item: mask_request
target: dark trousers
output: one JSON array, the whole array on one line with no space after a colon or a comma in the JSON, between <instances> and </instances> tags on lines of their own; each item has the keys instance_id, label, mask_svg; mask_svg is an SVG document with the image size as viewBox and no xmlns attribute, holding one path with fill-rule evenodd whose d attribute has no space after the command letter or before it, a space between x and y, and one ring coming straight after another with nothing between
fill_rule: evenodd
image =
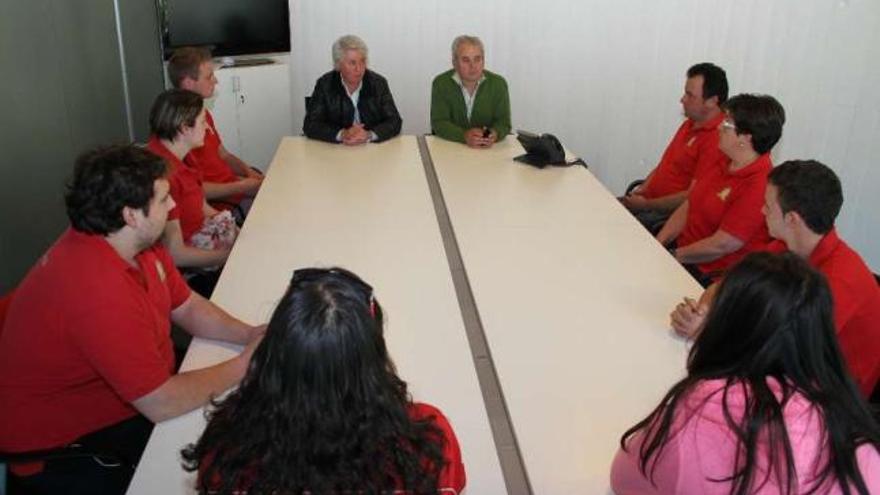
<instances>
[{"instance_id":1,"label":"dark trousers","mask_svg":"<svg viewBox=\"0 0 880 495\"><path fill-rule=\"evenodd\" d=\"M220 276L221 270L209 271L197 269L187 269L182 271L187 283L191 289L206 299L210 299Z\"/></svg>"},{"instance_id":2,"label":"dark trousers","mask_svg":"<svg viewBox=\"0 0 880 495\"><path fill-rule=\"evenodd\" d=\"M712 275L702 272L695 264L691 264L683 263L682 265L688 272L704 289L709 287L714 281Z\"/></svg>"},{"instance_id":3,"label":"dark trousers","mask_svg":"<svg viewBox=\"0 0 880 495\"><path fill-rule=\"evenodd\" d=\"M62 458L46 461L44 471L33 475L20 477L9 473L9 495L77 494L124 494L130 482L153 428L154 424L140 414L131 418L79 438L67 449L76 450L72 445L80 445L82 450L103 454L99 457L82 457Z\"/></svg>"}]
</instances>

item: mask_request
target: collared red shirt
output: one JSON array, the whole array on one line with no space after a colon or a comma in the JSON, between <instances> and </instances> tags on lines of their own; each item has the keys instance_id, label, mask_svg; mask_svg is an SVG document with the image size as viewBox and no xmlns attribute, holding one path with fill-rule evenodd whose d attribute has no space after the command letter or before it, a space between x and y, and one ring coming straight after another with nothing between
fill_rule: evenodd
<instances>
[{"instance_id":1,"label":"collared red shirt","mask_svg":"<svg viewBox=\"0 0 880 495\"><path fill-rule=\"evenodd\" d=\"M718 127L724 117L724 113L720 112L716 117L699 124L688 118L680 126L671 140L649 180L640 190L640 194L649 199L662 197L684 191L690 187L693 180L709 167L713 167L728 163L728 159L718 147L719 140Z\"/></svg>"},{"instance_id":2,"label":"collared red shirt","mask_svg":"<svg viewBox=\"0 0 880 495\"><path fill-rule=\"evenodd\" d=\"M191 293L164 247L159 242L135 256L136 267L124 261L103 236L87 234L68 229L38 261L15 291L4 326L0 351L0 440L0 451L23 451L53 448L137 414L131 402L153 391L165 382L173 373L174 357L170 334L170 312L188 300Z\"/></svg>"},{"instance_id":3,"label":"collared red shirt","mask_svg":"<svg viewBox=\"0 0 880 495\"><path fill-rule=\"evenodd\" d=\"M222 145L222 140L216 129L213 118L210 112L206 110L205 114L206 120L206 129L203 146L191 150L184 158L183 163L199 171L202 182L213 183L229 183L236 182L240 179L225 160L220 157L219 149ZM245 195L238 194L234 196L223 198L222 202L218 202L215 206L221 209L230 209L233 204L238 204Z\"/></svg>"},{"instance_id":4,"label":"collared red shirt","mask_svg":"<svg viewBox=\"0 0 880 495\"><path fill-rule=\"evenodd\" d=\"M466 112L468 120L470 120L473 111L474 101L480 86L486 79L484 73L477 82L472 95L468 90L463 83L457 72L453 72L452 79L460 86L466 107Z\"/></svg>"},{"instance_id":5,"label":"collared red shirt","mask_svg":"<svg viewBox=\"0 0 880 495\"><path fill-rule=\"evenodd\" d=\"M688 207L685 227L677 240L679 248L712 236L718 229L745 242L740 249L712 261L698 264L699 269L704 273L713 277L720 276L724 271L750 252L763 248L770 240L762 210L767 177L772 167L770 153L765 153L744 168L731 172L729 164L710 167L698 177L688 196Z\"/></svg>"},{"instance_id":6,"label":"collared red shirt","mask_svg":"<svg viewBox=\"0 0 880 495\"><path fill-rule=\"evenodd\" d=\"M809 264L826 276L832 296L834 305L834 321L842 354L852 375L864 396L869 397L880 379L880 317L880 289L871 271L859 255L838 236L836 229L832 229L820 241L809 256ZM782 240L774 240L765 249L771 252L779 253L789 250Z\"/></svg>"},{"instance_id":7,"label":"collared red shirt","mask_svg":"<svg viewBox=\"0 0 880 495\"><path fill-rule=\"evenodd\" d=\"M201 229L205 218L203 206L205 201L201 175L197 169L192 166L186 164L175 156L156 136L151 136L146 148L163 158L168 162L171 172L169 177L170 193L176 205L168 214L168 220L179 220L183 239L188 245L193 235Z\"/></svg>"}]
</instances>

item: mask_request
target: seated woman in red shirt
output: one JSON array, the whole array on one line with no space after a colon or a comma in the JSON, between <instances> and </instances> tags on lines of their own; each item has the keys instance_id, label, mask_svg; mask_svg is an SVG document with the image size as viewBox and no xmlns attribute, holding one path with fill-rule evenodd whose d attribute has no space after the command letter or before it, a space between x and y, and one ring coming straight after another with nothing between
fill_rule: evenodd
<instances>
[{"instance_id":1,"label":"seated woman in red shirt","mask_svg":"<svg viewBox=\"0 0 880 495\"><path fill-rule=\"evenodd\" d=\"M270 493L313 494L376 493L399 490L415 494L436 493L440 489L456 494L466 485L458 442L447 419L435 407L412 401L388 354L383 336L383 313L370 286L346 269L309 269L295 270L291 283L273 315L265 335L240 386L210 412L208 424L200 439L183 450L184 468L200 472L196 488L203 493Z\"/></svg>"},{"instance_id":2,"label":"seated woman in red shirt","mask_svg":"<svg viewBox=\"0 0 880 495\"><path fill-rule=\"evenodd\" d=\"M672 252L676 258L705 286L748 253L765 245L769 238L762 211L767 177L772 167L770 151L781 137L785 116L784 108L772 96L741 94L731 98L721 106L726 116L719 126L719 148L730 161L703 168L689 193L686 201L675 211L656 237L661 244L668 245L675 241L677 246Z\"/></svg>"},{"instance_id":3,"label":"seated woman in red shirt","mask_svg":"<svg viewBox=\"0 0 880 495\"><path fill-rule=\"evenodd\" d=\"M187 90L172 89L163 92L156 98L150 113L150 137L146 148L167 160L170 172L170 193L176 205L169 213L163 239L177 266L183 268L213 267L223 264L227 258L238 231L230 212L220 213L209 205L205 199L199 171L182 161L190 151L203 145L206 128L205 113L202 96Z\"/></svg>"},{"instance_id":4,"label":"seated woman in red shirt","mask_svg":"<svg viewBox=\"0 0 880 495\"><path fill-rule=\"evenodd\" d=\"M653 412L622 435L621 448L612 464L611 483L616 495L639 494L859 494L880 493L880 428L845 367L835 335L830 292L823 276L794 254L752 253L726 274L706 321L688 356L688 376L673 386Z\"/></svg>"}]
</instances>

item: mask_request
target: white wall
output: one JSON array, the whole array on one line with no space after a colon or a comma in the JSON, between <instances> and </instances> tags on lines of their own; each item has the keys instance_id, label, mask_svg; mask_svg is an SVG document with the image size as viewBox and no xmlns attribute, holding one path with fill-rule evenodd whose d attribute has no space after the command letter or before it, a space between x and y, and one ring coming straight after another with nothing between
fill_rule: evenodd
<instances>
[{"instance_id":1,"label":"white wall","mask_svg":"<svg viewBox=\"0 0 880 495\"><path fill-rule=\"evenodd\" d=\"M534 1L486 0L479 2L459 0L291 0L292 34L291 70L295 129L301 129L304 96L311 93L315 79L331 68L330 45L340 34L358 33L370 47L369 66L387 77L404 121L403 133L427 133L431 78L450 66L450 41L460 33L476 34L485 41L487 68L504 74L510 85L514 128L555 133L567 147L582 155L610 190L620 193L628 182L643 175L652 168L680 120L680 98L687 66L709 60L727 69L732 95L741 92L770 93L778 98L789 114L784 136L774 153L777 163L789 158L816 158L833 167L842 178L846 201L838 225L841 232L875 270L880 270L880 236L873 233L880 217L880 167L876 166L880 146L880 2L872 0L545 0Z\"/></svg>"}]
</instances>

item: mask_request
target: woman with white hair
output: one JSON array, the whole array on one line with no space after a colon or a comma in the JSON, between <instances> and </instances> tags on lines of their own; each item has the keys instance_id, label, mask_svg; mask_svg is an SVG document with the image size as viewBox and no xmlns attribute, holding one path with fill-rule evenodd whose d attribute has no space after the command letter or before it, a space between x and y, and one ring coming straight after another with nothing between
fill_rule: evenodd
<instances>
[{"instance_id":1,"label":"woman with white hair","mask_svg":"<svg viewBox=\"0 0 880 495\"><path fill-rule=\"evenodd\" d=\"M306 136L324 141L353 145L384 141L400 133L402 122L385 77L367 69L368 51L366 44L356 35L341 36L332 46L334 69L319 78L311 97L307 101L303 130Z\"/></svg>"}]
</instances>

